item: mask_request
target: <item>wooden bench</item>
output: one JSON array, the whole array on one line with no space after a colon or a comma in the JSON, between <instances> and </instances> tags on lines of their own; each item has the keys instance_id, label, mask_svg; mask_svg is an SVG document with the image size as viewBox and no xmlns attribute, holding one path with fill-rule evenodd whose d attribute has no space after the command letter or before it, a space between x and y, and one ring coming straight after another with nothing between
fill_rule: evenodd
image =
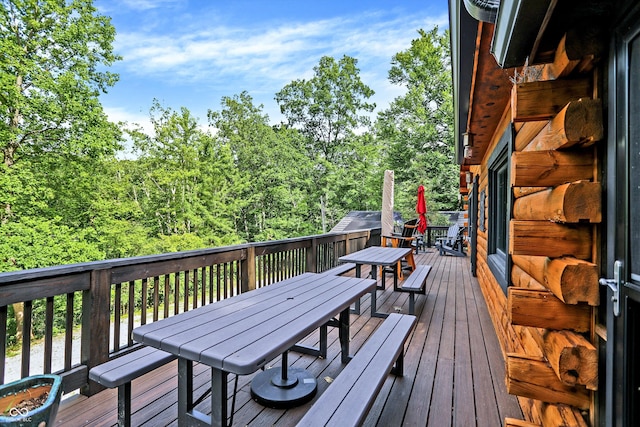
<instances>
[{"instance_id":1,"label":"wooden bench","mask_svg":"<svg viewBox=\"0 0 640 427\"><path fill-rule=\"evenodd\" d=\"M404 344L416 321L416 317L411 315L391 313L372 335L368 339L328 388L314 403L297 425L302 427L335 425L344 426L357 426L362 424L390 372L398 376L403 376Z\"/></svg>"},{"instance_id":2,"label":"wooden bench","mask_svg":"<svg viewBox=\"0 0 640 427\"><path fill-rule=\"evenodd\" d=\"M108 388L118 387L118 426L131 426L131 381L175 359L176 356L161 350L144 346L138 349L119 357L110 360L92 368L89 372L89 379L94 381Z\"/></svg>"},{"instance_id":3,"label":"wooden bench","mask_svg":"<svg viewBox=\"0 0 640 427\"><path fill-rule=\"evenodd\" d=\"M321 274L336 275L341 275L355 269L356 265L355 263L343 263L336 266L321 273Z\"/></svg>"},{"instance_id":4,"label":"wooden bench","mask_svg":"<svg viewBox=\"0 0 640 427\"><path fill-rule=\"evenodd\" d=\"M415 314L415 294L420 294L425 295L426 291L425 286L427 278L432 268L430 265L418 265L414 271L407 277L398 290L404 292L409 292L409 314Z\"/></svg>"}]
</instances>

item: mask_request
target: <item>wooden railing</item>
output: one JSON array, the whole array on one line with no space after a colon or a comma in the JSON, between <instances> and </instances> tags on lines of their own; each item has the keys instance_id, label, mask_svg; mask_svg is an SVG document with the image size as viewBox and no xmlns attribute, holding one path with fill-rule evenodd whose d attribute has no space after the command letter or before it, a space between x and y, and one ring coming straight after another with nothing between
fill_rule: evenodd
<instances>
[{"instance_id":1,"label":"wooden railing","mask_svg":"<svg viewBox=\"0 0 640 427\"><path fill-rule=\"evenodd\" d=\"M88 381L88 370L118 354L136 348L130 334L135 326L155 321L307 272L321 272L336 265L339 256L379 243L381 231L377 229L330 234L158 255L102 261L13 272L0 273L0 383L40 373L55 373L63 376L63 388L65 392L81 389L83 393L92 394L100 389L97 385ZM23 312L21 338L18 344L19 356L9 356L8 351L17 344L11 342L8 327L13 317L8 313L15 308ZM19 357L19 372L8 376L7 367L15 366ZM35 340L32 333L36 322L43 338Z\"/></svg>"},{"instance_id":2,"label":"wooden railing","mask_svg":"<svg viewBox=\"0 0 640 427\"><path fill-rule=\"evenodd\" d=\"M446 237L447 235L448 226L428 226L424 238L425 246L430 247L434 246L438 238Z\"/></svg>"}]
</instances>

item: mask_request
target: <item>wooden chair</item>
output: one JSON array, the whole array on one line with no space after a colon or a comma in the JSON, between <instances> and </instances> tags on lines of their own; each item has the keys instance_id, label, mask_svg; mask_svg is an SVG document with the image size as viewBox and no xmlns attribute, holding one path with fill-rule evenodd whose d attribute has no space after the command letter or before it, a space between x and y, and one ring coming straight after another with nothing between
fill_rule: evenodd
<instances>
[{"instance_id":1,"label":"wooden chair","mask_svg":"<svg viewBox=\"0 0 640 427\"><path fill-rule=\"evenodd\" d=\"M393 233L389 236L382 236L382 246L389 246L396 248L411 248L414 244L416 240L415 234L417 227L418 219L413 219L405 222L401 233ZM406 262L411 271L416 269L415 263L412 252L406 257ZM400 261L397 268L398 274L398 280L403 280L402 266L402 262ZM381 273L391 272L392 270L385 271L385 270L381 268ZM416 255L418 247L416 243Z\"/></svg>"},{"instance_id":2,"label":"wooden chair","mask_svg":"<svg viewBox=\"0 0 640 427\"><path fill-rule=\"evenodd\" d=\"M454 256L464 257L466 254L463 247L464 233L464 228L459 226L457 223L448 228L447 237L439 238L437 239L436 246L439 250L440 255L450 254Z\"/></svg>"}]
</instances>

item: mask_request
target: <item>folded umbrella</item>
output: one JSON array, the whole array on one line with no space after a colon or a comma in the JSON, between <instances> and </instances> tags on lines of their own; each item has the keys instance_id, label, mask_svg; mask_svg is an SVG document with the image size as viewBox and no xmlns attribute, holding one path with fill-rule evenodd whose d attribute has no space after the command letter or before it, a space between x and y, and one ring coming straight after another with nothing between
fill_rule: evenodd
<instances>
[{"instance_id":1,"label":"folded umbrella","mask_svg":"<svg viewBox=\"0 0 640 427\"><path fill-rule=\"evenodd\" d=\"M424 188L421 184L418 188L416 211L419 214L417 228L418 232L422 234L426 231L427 227L427 222L426 215L427 211L425 198L424 193Z\"/></svg>"}]
</instances>

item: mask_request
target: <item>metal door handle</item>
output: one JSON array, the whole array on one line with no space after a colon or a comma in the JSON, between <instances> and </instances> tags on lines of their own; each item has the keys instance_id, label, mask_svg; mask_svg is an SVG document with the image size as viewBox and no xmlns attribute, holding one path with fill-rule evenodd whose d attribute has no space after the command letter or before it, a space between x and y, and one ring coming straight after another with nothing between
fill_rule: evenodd
<instances>
[{"instance_id":1,"label":"metal door handle","mask_svg":"<svg viewBox=\"0 0 640 427\"><path fill-rule=\"evenodd\" d=\"M603 286L607 286L613 291L613 295L611 298L613 305L613 313L615 317L619 316L619 288L615 280L602 278L599 280L599 284Z\"/></svg>"},{"instance_id":2,"label":"metal door handle","mask_svg":"<svg viewBox=\"0 0 640 427\"><path fill-rule=\"evenodd\" d=\"M620 312L620 300L619 295L622 284L623 270L623 264L621 260L616 260L614 264L614 279L607 279L603 278L599 279L599 284L603 286L608 286L612 290L613 294L611 301L613 305L613 313L615 317L619 316Z\"/></svg>"}]
</instances>

